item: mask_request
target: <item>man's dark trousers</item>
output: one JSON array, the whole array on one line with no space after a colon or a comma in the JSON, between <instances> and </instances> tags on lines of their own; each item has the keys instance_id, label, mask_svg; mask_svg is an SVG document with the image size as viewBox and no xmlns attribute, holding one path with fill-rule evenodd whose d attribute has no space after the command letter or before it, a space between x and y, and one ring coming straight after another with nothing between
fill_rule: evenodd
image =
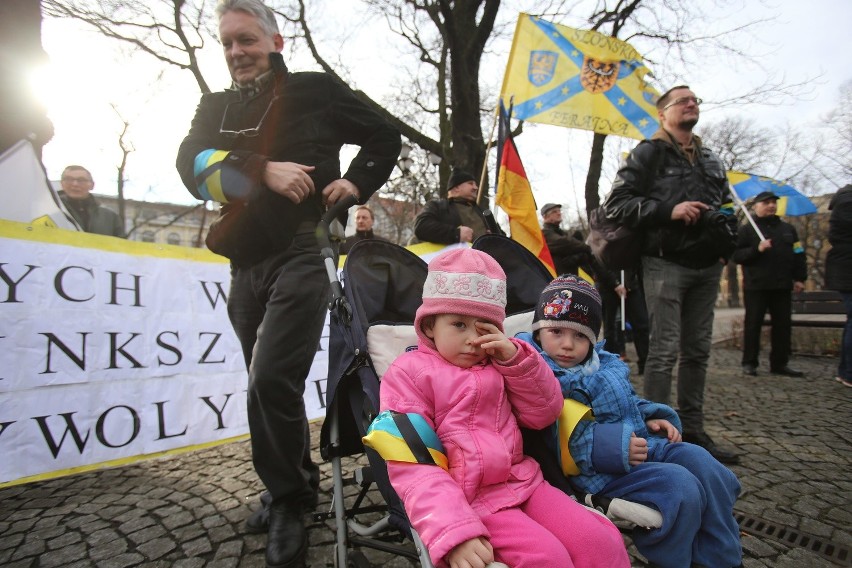
<instances>
[{"instance_id":1,"label":"man's dark trousers","mask_svg":"<svg viewBox=\"0 0 852 568\"><path fill-rule=\"evenodd\" d=\"M777 290L744 290L745 315L744 322L744 339L742 365L758 367L761 331L765 314L768 309L771 319L771 332L770 336L771 348L769 358L770 370L779 370L787 367L791 351L791 289L779 289Z\"/></svg>"},{"instance_id":2,"label":"man's dark trousers","mask_svg":"<svg viewBox=\"0 0 852 568\"><path fill-rule=\"evenodd\" d=\"M309 433L303 398L305 383L321 337L330 287L315 237L312 232L297 234L293 243L286 251L269 256L261 262L248 268L233 267L228 310L233 327L241 343L249 371L248 384L248 419L251 436L253 462L257 473L275 501L282 500L292 505L310 508L315 501L319 480L319 468L311 461Z\"/></svg>"}]
</instances>

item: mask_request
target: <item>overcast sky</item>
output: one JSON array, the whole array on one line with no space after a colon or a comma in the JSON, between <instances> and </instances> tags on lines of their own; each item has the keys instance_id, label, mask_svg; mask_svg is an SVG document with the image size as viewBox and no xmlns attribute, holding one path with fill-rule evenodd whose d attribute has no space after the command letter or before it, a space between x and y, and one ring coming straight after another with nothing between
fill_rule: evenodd
<instances>
[{"instance_id":1,"label":"overcast sky","mask_svg":"<svg viewBox=\"0 0 852 568\"><path fill-rule=\"evenodd\" d=\"M173 166L178 146L187 131L200 93L190 73L170 68L156 81L158 66L150 56L138 53L127 56L117 42L107 40L73 22L46 19L43 26L43 44L52 61L44 91L57 134L44 149L43 161L51 178L56 180L66 164L79 163L91 169L96 181L95 192L115 194L116 167L121 157L116 143L122 124L111 103L130 124L130 139L136 150L128 157L128 198L187 203L195 202L182 185ZM840 84L852 79L852 35L842 30L852 19L852 0L767 0L777 7L777 21L763 26L745 45L759 55L761 67L792 82L822 76L806 100L787 101L781 106L746 105L719 109L708 103L702 110L702 122L709 123L733 112L754 117L769 125L814 124L837 104ZM529 123L517 143L539 204L553 200L573 207L581 203L591 133ZM337 17L350 36L340 59L350 65L353 85L377 99L388 93L389 83L381 77L393 66L395 55L382 21L369 25L350 25L361 16L345 12L356 3L345 1L329 17ZM751 85L757 86L765 74L758 69L742 68L738 74L731 71L730 62L715 59L685 74L695 93L712 103ZM213 44L203 56L203 71L214 91L226 87L229 81L218 44ZM486 59L493 71L494 81L483 81L483 88L499 88L510 44L508 39L491 45L492 55ZM742 10L720 16L711 25L727 27L742 19L761 18L775 11L744 2ZM605 194L613 172L605 172L600 191ZM310 62L290 62L291 69L309 66ZM627 150L636 142L626 140L620 146ZM508 1L501 10L510 10ZM353 59L350 50L360 54Z\"/></svg>"}]
</instances>

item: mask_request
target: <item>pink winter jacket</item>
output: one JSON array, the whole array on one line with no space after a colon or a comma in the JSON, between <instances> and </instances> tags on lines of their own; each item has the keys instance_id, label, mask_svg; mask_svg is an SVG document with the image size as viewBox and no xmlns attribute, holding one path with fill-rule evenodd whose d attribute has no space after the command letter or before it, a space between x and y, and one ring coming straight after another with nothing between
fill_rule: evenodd
<instances>
[{"instance_id":1,"label":"pink winter jacket","mask_svg":"<svg viewBox=\"0 0 852 568\"><path fill-rule=\"evenodd\" d=\"M445 449L449 464L449 473L437 466L388 461L388 471L393 488L402 499L410 521L424 542L434 563L439 564L454 547L469 539L489 535L480 517L524 503L543 480L538 462L524 455L519 425L539 430L555 422L564 402L559 385L546 363L529 344L511 338L518 349L517 355L504 364L488 359L482 364L466 369L456 367L442 358L431 341L421 339L417 349L397 357L382 379L380 392L381 410L421 414L435 430Z\"/></svg>"}]
</instances>

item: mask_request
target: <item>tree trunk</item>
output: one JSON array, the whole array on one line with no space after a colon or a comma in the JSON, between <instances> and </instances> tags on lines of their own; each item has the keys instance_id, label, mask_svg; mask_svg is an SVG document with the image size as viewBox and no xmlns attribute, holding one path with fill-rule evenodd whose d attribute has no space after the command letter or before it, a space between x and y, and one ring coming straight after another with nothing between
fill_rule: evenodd
<instances>
[{"instance_id":1,"label":"tree trunk","mask_svg":"<svg viewBox=\"0 0 852 568\"><path fill-rule=\"evenodd\" d=\"M727 285L728 297L727 303L729 308L737 308L741 307L740 298L740 291L737 266L739 266L734 262L730 260L726 266Z\"/></svg>"},{"instance_id":2,"label":"tree trunk","mask_svg":"<svg viewBox=\"0 0 852 568\"><path fill-rule=\"evenodd\" d=\"M589 213L600 205L599 186L599 182L602 171L603 153L606 135L595 133L594 136L586 182L585 187L585 196L587 219Z\"/></svg>"}]
</instances>

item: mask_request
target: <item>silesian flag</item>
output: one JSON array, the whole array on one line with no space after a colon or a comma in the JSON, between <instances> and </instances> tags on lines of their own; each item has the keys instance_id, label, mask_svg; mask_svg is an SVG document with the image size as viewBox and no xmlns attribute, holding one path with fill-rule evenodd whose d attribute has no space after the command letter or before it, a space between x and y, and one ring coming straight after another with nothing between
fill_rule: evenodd
<instances>
[{"instance_id":1,"label":"silesian flag","mask_svg":"<svg viewBox=\"0 0 852 568\"><path fill-rule=\"evenodd\" d=\"M517 25L502 90L503 100L514 97L516 119L581 129L639 139L649 138L659 127L655 102L660 94L646 83L645 76L649 72L640 54L626 42L592 31L578 30L554 24L521 12Z\"/></svg>"},{"instance_id":2,"label":"silesian flag","mask_svg":"<svg viewBox=\"0 0 852 568\"><path fill-rule=\"evenodd\" d=\"M746 200L764 191L770 191L779 196L777 204L777 216L798 216L816 213L817 209L807 197L791 186L782 182L769 178L736 171L727 171L727 178L733 189L742 200Z\"/></svg>"},{"instance_id":3,"label":"silesian flag","mask_svg":"<svg viewBox=\"0 0 852 568\"><path fill-rule=\"evenodd\" d=\"M511 238L519 243L531 252L546 266L553 276L556 276L553 260L542 233L536 214L537 208L530 184L526 175L509 128L509 115L500 103L500 124L498 148L498 161L499 167L495 203L503 209L509 217Z\"/></svg>"}]
</instances>

